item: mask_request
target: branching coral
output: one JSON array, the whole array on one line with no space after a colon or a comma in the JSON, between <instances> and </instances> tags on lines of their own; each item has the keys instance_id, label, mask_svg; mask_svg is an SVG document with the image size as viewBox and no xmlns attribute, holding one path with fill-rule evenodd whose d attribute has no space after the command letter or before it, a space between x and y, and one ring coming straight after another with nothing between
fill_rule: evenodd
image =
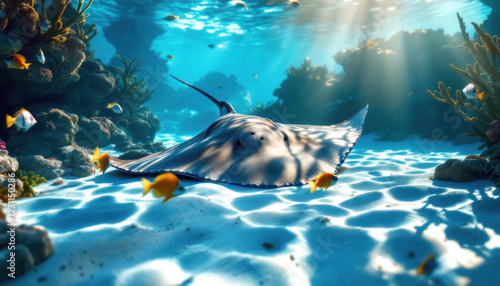
<instances>
[{"instance_id":1,"label":"branching coral","mask_svg":"<svg viewBox=\"0 0 500 286\"><path fill-rule=\"evenodd\" d=\"M151 91L148 87L147 89L148 80L143 79L139 80L137 74L143 69L139 69L140 64L139 62L140 58L135 58L129 61L128 61L126 57L120 57L118 54L117 57L123 64L125 68L118 68L118 71L121 78L121 82L117 85L122 95L130 96L130 98L133 102L142 104L143 103L150 99L154 91Z\"/></svg>"},{"instance_id":2,"label":"branching coral","mask_svg":"<svg viewBox=\"0 0 500 286\"><path fill-rule=\"evenodd\" d=\"M57 9L51 20L52 26L45 33L40 31L40 37L41 41L46 42L63 42L66 40L66 36L69 32L72 25L85 25L85 20L89 15L84 14L89 8L93 2L93 0L90 0L84 8L84 1L80 0L78 5L76 11L72 17L68 19L63 23L62 17L65 10L71 1L72 0L53 0L53 5L57 6ZM41 0L41 5L42 13L47 20L47 17L45 7L45 0Z\"/></svg>"},{"instance_id":3,"label":"branching coral","mask_svg":"<svg viewBox=\"0 0 500 286\"><path fill-rule=\"evenodd\" d=\"M79 38L83 41L85 45L89 45L88 44L92 38L93 39L97 34L97 29L95 28L96 24L95 23L91 25L91 27L86 31L85 32L82 28L81 29L79 24L76 25L77 29L77 34Z\"/></svg>"},{"instance_id":4,"label":"branching coral","mask_svg":"<svg viewBox=\"0 0 500 286\"><path fill-rule=\"evenodd\" d=\"M466 122L470 123L475 132L464 134L471 137L476 136L481 138L485 143L478 148L481 149L495 143L488 140L487 131L492 121L500 119L500 70L498 67L497 57L500 57L500 41L498 36L492 36L482 31L480 27L476 23L472 23L481 40L482 44L473 41L468 34L462 17L457 13L461 31L464 41L463 46L476 60L474 67L467 65L465 71L451 64L450 66L453 70L469 79L478 89L484 93L482 98L475 98L480 105L462 101L462 94L460 90L456 90L456 100L450 96L451 88L446 88L443 82L438 82L439 91L427 91L432 98L440 102L449 104Z\"/></svg>"}]
</instances>

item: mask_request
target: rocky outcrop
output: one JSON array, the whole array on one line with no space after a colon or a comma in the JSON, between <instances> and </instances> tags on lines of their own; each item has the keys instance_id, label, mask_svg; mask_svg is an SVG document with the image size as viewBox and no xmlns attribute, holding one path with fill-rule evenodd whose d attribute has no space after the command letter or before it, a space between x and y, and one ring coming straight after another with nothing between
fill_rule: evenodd
<instances>
[{"instance_id":1,"label":"rocky outcrop","mask_svg":"<svg viewBox=\"0 0 500 286\"><path fill-rule=\"evenodd\" d=\"M452 159L447 160L444 164L441 164L436 167L434 175L434 179L438 180L460 182L468 182L477 180L486 179L487 177L485 168L487 168L488 160L482 157L475 155L468 155L464 160Z\"/></svg>"},{"instance_id":2,"label":"rocky outcrop","mask_svg":"<svg viewBox=\"0 0 500 286\"><path fill-rule=\"evenodd\" d=\"M21 156L30 156L34 154L38 154L49 158L54 156L55 152L58 148L74 144L74 138L78 130L78 118L75 114L67 113L62 110L56 108L37 112L33 114L38 122L30 129L26 132L18 132L14 130L10 130L9 148L14 155Z\"/></svg>"},{"instance_id":3,"label":"rocky outcrop","mask_svg":"<svg viewBox=\"0 0 500 286\"><path fill-rule=\"evenodd\" d=\"M57 178L65 175L65 171L61 168L63 163L55 158L46 159L40 155L36 155L33 156L18 157L19 164L21 169L27 171L32 171L37 174L38 174L48 180Z\"/></svg>"},{"instance_id":4,"label":"rocky outcrop","mask_svg":"<svg viewBox=\"0 0 500 286\"><path fill-rule=\"evenodd\" d=\"M105 109L106 105L105 99L108 97L115 88L115 78L111 72L106 69L98 62L94 60L87 60L82 65L79 71L81 79L72 91L71 98L70 96L71 106L79 113L88 116L96 116L99 112L101 110Z\"/></svg>"}]
</instances>

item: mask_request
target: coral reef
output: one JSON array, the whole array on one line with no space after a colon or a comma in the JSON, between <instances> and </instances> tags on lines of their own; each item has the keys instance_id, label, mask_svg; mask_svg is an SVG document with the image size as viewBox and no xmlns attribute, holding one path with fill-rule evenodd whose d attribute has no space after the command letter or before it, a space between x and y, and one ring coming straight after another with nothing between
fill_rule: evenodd
<instances>
[{"instance_id":1,"label":"coral reef","mask_svg":"<svg viewBox=\"0 0 500 286\"><path fill-rule=\"evenodd\" d=\"M433 99L428 96L422 86L434 85L436 77L441 76L456 86L465 86L467 81L457 76L449 67L450 62L465 64L472 57L462 56L459 36L447 36L443 30L416 30L412 32L402 31L396 33L389 39L379 38L371 39L376 45L369 46L366 41L359 43L357 47L346 49L334 55L335 62L343 67L343 72L334 74L321 66L316 66L306 61L301 66L288 68L287 77L274 93L276 99L269 103L256 105L253 109L254 114L265 116L277 121L292 123L331 124L339 122L363 107L367 103L371 104L369 116L378 120L366 120L365 132L375 132L384 140L399 140L415 134L435 140L453 140L457 142L467 142L471 138L465 138L461 135L468 127L464 124L457 124L450 127L449 122L456 122L452 108L444 105L435 105Z\"/></svg>"},{"instance_id":2,"label":"coral reef","mask_svg":"<svg viewBox=\"0 0 500 286\"><path fill-rule=\"evenodd\" d=\"M94 0L90 0L84 8L84 0L79 0L78 6L76 10L71 17L63 21L63 16L65 11L71 0L53 0L51 5L55 6L52 10L56 13L52 16L51 20L52 26L45 32L40 31L39 37L42 42L58 42L60 43L66 41L66 35L68 35L72 26L76 24L76 26L85 24L85 20L89 15L84 15L84 14L92 4ZM45 0L41 0L41 7L44 20L48 20L47 15L45 8ZM79 31L79 35L83 35L85 37L96 29L92 29L85 33ZM79 30L79 26L77 29Z\"/></svg>"},{"instance_id":3,"label":"coral reef","mask_svg":"<svg viewBox=\"0 0 500 286\"><path fill-rule=\"evenodd\" d=\"M46 0L40 1L38 6L32 1L0 0L0 9L5 11L8 16L0 22L0 56L7 56L16 53L23 55L31 65L29 70L19 70L0 67L0 91L2 98L0 109L1 114L13 114L22 106L30 111L39 122L26 133L19 133L5 127L0 129L0 138L6 138L9 145L9 151L23 162L36 162L31 168L28 163L22 168L50 178L67 174L82 176L93 174L91 162L83 161L81 167L70 162L69 153L76 150L86 153L90 152L84 148L102 147L128 140L152 142L156 133L159 129L159 120L143 104L150 98L152 93L147 84L147 80L138 78L139 66L138 58L128 62L123 57L125 68L104 67L99 60L92 57L93 53L88 50L90 42L97 33L96 25L86 25L87 11L94 1L79 0L77 6L73 7L68 0L54 0L46 9ZM123 103L126 114L118 115L106 108L106 104L113 101ZM37 55L40 48L45 55L45 63L38 61ZM51 25L45 30L40 26L50 20Z\"/></svg>"},{"instance_id":4,"label":"coral reef","mask_svg":"<svg viewBox=\"0 0 500 286\"><path fill-rule=\"evenodd\" d=\"M451 88L446 88L443 82L439 82L439 92L427 91L432 98L439 102L448 104L462 117L465 122L469 123L474 131L464 135L471 136L476 136L481 138L484 144L479 147L480 150L498 142L489 139L496 139L496 136L487 136L488 129L493 121L500 119L500 71L498 68L497 58L500 58L500 48L498 36L491 36L483 32L481 28L476 23L472 23L476 32L480 37L482 44L475 42L471 39L466 31L465 24L462 17L457 13L461 31L464 41L463 46L475 59L474 69L471 65L467 64L465 71L452 64L451 68L459 74L464 76L478 88L479 92L484 92L482 98L476 97L475 102L464 102L461 91L456 90L456 100L451 97ZM494 134L495 130L491 130L490 135ZM493 123L493 127L497 126Z\"/></svg>"},{"instance_id":5,"label":"coral reef","mask_svg":"<svg viewBox=\"0 0 500 286\"><path fill-rule=\"evenodd\" d=\"M474 132L464 134L471 137L479 137L483 143L477 150L486 149L480 156L468 156L463 161L451 159L436 167L434 178L442 180L461 181L468 181L478 179L489 178L496 186L500 186L500 122L500 72L498 59L500 59L500 41L498 36L491 36L483 31L478 24L472 24L481 42L477 42L469 37L462 17L457 13L462 36L464 40L463 46L475 59L474 67L467 63L465 71L452 64L450 65L453 70L466 78L476 86L482 96L478 96L474 99L464 99L460 90L455 91L456 97L452 99L450 87L446 88L442 81L438 82L439 91L427 91L432 98L439 102L448 104L466 122L471 126Z\"/></svg>"}]
</instances>

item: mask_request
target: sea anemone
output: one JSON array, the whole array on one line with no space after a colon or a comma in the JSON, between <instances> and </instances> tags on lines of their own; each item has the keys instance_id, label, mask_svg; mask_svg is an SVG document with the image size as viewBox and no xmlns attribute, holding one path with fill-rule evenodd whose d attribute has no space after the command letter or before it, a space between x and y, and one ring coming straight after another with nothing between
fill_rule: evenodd
<instances>
[{"instance_id":1,"label":"sea anemone","mask_svg":"<svg viewBox=\"0 0 500 286\"><path fill-rule=\"evenodd\" d=\"M1 140L0 138L0 150L6 149L6 142Z\"/></svg>"}]
</instances>

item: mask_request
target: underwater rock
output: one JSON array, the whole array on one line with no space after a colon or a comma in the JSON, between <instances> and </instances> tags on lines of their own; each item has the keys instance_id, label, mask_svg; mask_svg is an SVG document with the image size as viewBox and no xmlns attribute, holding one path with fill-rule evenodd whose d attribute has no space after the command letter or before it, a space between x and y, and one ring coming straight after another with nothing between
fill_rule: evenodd
<instances>
[{"instance_id":1,"label":"underwater rock","mask_svg":"<svg viewBox=\"0 0 500 286\"><path fill-rule=\"evenodd\" d=\"M53 253L54 249L47 232L40 227L34 226L21 225L21 226L15 228L15 236L16 240L15 251L15 271L16 277L25 273L38 264L44 261ZM0 265L0 280L10 279L8 275L10 272L8 268L9 264L7 260L9 259L10 253L7 248L10 238L10 232L11 226L4 220L0 220L0 254L1 258Z\"/></svg>"},{"instance_id":2,"label":"underwater rock","mask_svg":"<svg viewBox=\"0 0 500 286\"><path fill-rule=\"evenodd\" d=\"M141 144L130 142L132 141L125 141L123 142L115 145L114 149L120 151L125 152L133 150L138 150L147 152L151 153L155 153L166 149L162 142L153 142Z\"/></svg>"},{"instance_id":3,"label":"underwater rock","mask_svg":"<svg viewBox=\"0 0 500 286\"><path fill-rule=\"evenodd\" d=\"M71 175L78 177L85 177L94 174L94 165L91 161L89 152L82 148L79 148L72 151L69 155L67 162L68 167L72 169Z\"/></svg>"},{"instance_id":4,"label":"underwater rock","mask_svg":"<svg viewBox=\"0 0 500 286\"><path fill-rule=\"evenodd\" d=\"M435 169L434 179L438 180L460 182L467 182L484 179L486 178L486 173L485 168L489 160L476 155L468 155L463 161L456 159L449 159L443 164L438 165Z\"/></svg>"},{"instance_id":5,"label":"underwater rock","mask_svg":"<svg viewBox=\"0 0 500 286\"><path fill-rule=\"evenodd\" d=\"M118 157L118 159L125 160L129 160L141 158L149 155L153 154L153 153L143 150L130 150L123 154Z\"/></svg>"},{"instance_id":6,"label":"underwater rock","mask_svg":"<svg viewBox=\"0 0 500 286\"><path fill-rule=\"evenodd\" d=\"M4 174L0 174L0 190L1 190L3 186L3 189L8 189L9 187L9 182L8 180L10 177ZM22 190L23 190L24 186L23 182L20 180L16 178L15 181L15 188L18 192ZM4 197L0 198L3 202L7 202L8 200L8 198L7 197L3 198Z\"/></svg>"},{"instance_id":7,"label":"underwater rock","mask_svg":"<svg viewBox=\"0 0 500 286\"><path fill-rule=\"evenodd\" d=\"M153 142L155 135L160 129L160 121L158 117L153 114L149 108L145 107L133 113L129 122L129 130L134 140L146 143L149 142Z\"/></svg>"},{"instance_id":8,"label":"underwater rock","mask_svg":"<svg viewBox=\"0 0 500 286\"><path fill-rule=\"evenodd\" d=\"M79 122L80 129L76 136L75 140L79 146L92 149L96 147L104 147L110 144L115 144L123 142L127 139L127 134L121 129L115 125L112 121L107 118L103 117L98 117L88 118L81 115Z\"/></svg>"},{"instance_id":9,"label":"underwater rock","mask_svg":"<svg viewBox=\"0 0 500 286\"><path fill-rule=\"evenodd\" d=\"M78 117L74 114L68 113L59 109L53 108L46 112L42 111L35 112L34 116L38 122L31 129L26 132L18 132L14 130L10 130L9 147L13 154L20 156L39 154L45 157L55 157L54 154L58 148L73 144L75 136L78 130Z\"/></svg>"},{"instance_id":10,"label":"underwater rock","mask_svg":"<svg viewBox=\"0 0 500 286\"><path fill-rule=\"evenodd\" d=\"M0 34L0 55L5 56L7 56L16 53L22 49L22 43L19 39L15 38L11 38L6 35L2 34Z\"/></svg>"},{"instance_id":11,"label":"underwater rock","mask_svg":"<svg viewBox=\"0 0 500 286\"><path fill-rule=\"evenodd\" d=\"M91 175L95 173L95 167L83 166L78 166L72 170L71 175L75 176L76 177L86 177Z\"/></svg>"},{"instance_id":12,"label":"underwater rock","mask_svg":"<svg viewBox=\"0 0 500 286\"><path fill-rule=\"evenodd\" d=\"M0 150L0 174L15 172L19 167L19 163L16 159L9 156L7 150Z\"/></svg>"},{"instance_id":13,"label":"underwater rock","mask_svg":"<svg viewBox=\"0 0 500 286\"><path fill-rule=\"evenodd\" d=\"M40 155L31 156L19 157L17 158L19 162L20 169L24 171L33 171L34 173L46 178L48 180L57 178L65 175L65 171L61 169L63 163L55 158L46 159Z\"/></svg>"},{"instance_id":14,"label":"underwater rock","mask_svg":"<svg viewBox=\"0 0 500 286\"><path fill-rule=\"evenodd\" d=\"M111 72L106 69L98 62L87 58L82 64L79 71L80 76L80 80L76 85L72 92L72 95L70 99L72 107L80 114L88 116L93 116L97 115L98 111L105 109L106 106L104 101L115 88L115 78Z\"/></svg>"}]
</instances>

